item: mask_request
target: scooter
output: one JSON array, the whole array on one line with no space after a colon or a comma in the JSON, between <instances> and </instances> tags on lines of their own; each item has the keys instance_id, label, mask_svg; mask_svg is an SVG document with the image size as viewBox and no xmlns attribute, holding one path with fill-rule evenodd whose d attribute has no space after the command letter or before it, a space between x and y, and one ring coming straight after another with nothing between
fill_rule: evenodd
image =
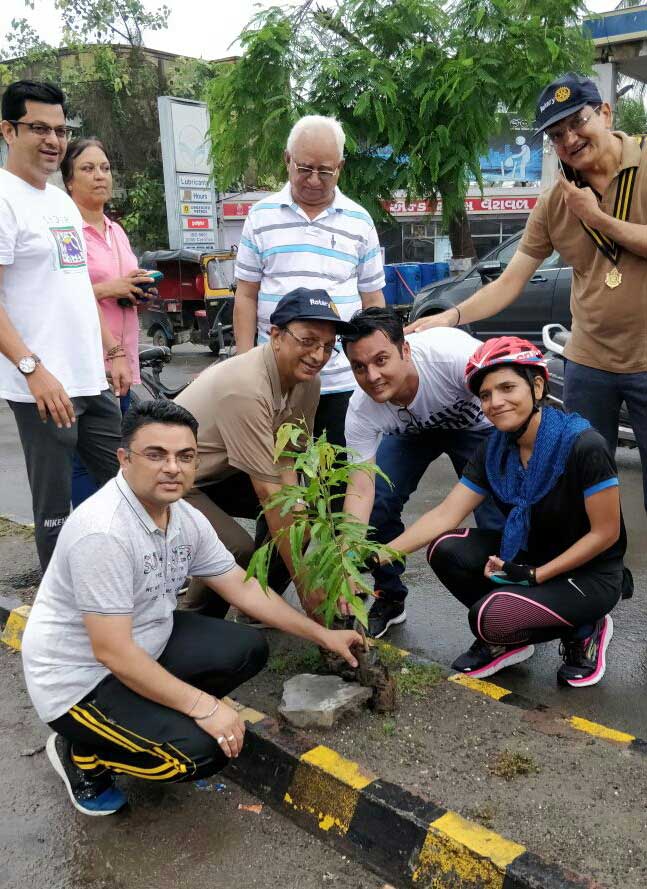
<instances>
[{"instance_id":1,"label":"scooter","mask_svg":"<svg viewBox=\"0 0 647 889\"><path fill-rule=\"evenodd\" d=\"M546 324L542 329L542 337L548 364L549 382L550 391L549 402L555 406L563 409L564 370L565 366L564 349L570 336L570 331L560 324L556 323ZM636 441L629 416L625 405L623 404L620 411L618 434L618 442L619 446L632 448L636 447Z\"/></svg>"}]
</instances>

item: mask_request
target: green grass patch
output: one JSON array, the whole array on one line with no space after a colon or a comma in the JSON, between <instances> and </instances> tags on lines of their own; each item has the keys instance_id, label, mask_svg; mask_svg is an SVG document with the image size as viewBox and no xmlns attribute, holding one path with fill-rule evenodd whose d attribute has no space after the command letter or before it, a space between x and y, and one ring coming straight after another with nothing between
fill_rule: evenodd
<instances>
[{"instance_id":1,"label":"green grass patch","mask_svg":"<svg viewBox=\"0 0 647 889\"><path fill-rule=\"evenodd\" d=\"M400 649L386 642L376 641L375 646L378 653L380 662L390 669L400 668L407 659L408 655Z\"/></svg>"},{"instance_id":2,"label":"green grass patch","mask_svg":"<svg viewBox=\"0 0 647 889\"><path fill-rule=\"evenodd\" d=\"M3 517L0 517L0 537L5 537L16 536L25 539L33 539L34 535L34 531L33 527L9 520Z\"/></svg>"},{"instance_id":3,"label":"green grass patch","mask_svg":"<svg viewBox=\"0 0 647 889\"><path fill-rule=\"evenodd\" d=\"M317 646L309 646L299 652L281 651L274 654L268 659L267 666L270 672L280 674L308 672L312 672L318 669L321 665L321 656Z\"/></svg>"},{"instance_id":4,"label":"green grass patch","mask_svg":"<svg viewBox=\"0 0 647 889\"><path fill-rule=\"evenodd\" d=\"M381 725L383 733L388 737L394 736L396 729L396 724L395 720L385 719Z\"/></svg>"},{"instance_id":5,"label":"green grass patch","mask_svg":"<svg viewBox=\"0 0 647 889\"><path fill-rule=\"evenodd\" d=\"M532 756L507 750L498 754L494 762L489 766L489 770L492 774L505 780L510 781L519 776L538 773L540 769L536 763Z\"/></svg>"},{"instance_id":6,"label":"green grass patch","mask_svg":"<svg viewBox=\"0 0 647 889\"><path fill-rule=\"evenodd\" d=\"M401 694L406 695L423 696L428 689L438 684L444 676L439 665L435 664L420 664L409 661L405 661L399 672L395 670L394 675L398 690Z\"/></svg>"}]
</instances>

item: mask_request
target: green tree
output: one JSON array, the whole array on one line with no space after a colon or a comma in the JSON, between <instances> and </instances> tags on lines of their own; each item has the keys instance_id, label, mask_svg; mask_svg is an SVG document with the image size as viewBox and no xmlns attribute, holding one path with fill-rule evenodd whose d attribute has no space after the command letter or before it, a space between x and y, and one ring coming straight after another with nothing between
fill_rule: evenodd
<instances>
[{"instance_id":1,"label":"green tree","mask_svg":"<svg viewBox=\"0 0 647 889\"><path fill-rule=\"evenodd\" d=\"M0 86L25 76L57 82L66 93L70 114L81 121L79 136L97 136L105 144L115 171L116 196L113 205L118 215L122 216L136 250L167 246L166 214L159 137L157 97L168 92L187 98L198 98L204 81L213 74L211 63L179 58L169 70L164 71L142 46L142 32L166 28L169 11L165 5L152 11L136 0L56 0L64 26L62 46L55 48L45 43L27 19L15 19L6 40L0 68Z\"/></svg>"},{"instance_id":2,"label":"green tree","mask_svg":"<svg viewBox=\"0 0 647 889\"><path fill-rule=\"evenodd\" d=\"M259 184L270 178L284 178L282 154L289 128L300 115L310 113L333 114L343 123L347 138L347 160L341 187L379 218L384 215L380 204L398 190L421 199L443 198L443 218L449 230L454 256L474 255L465 220L464 199L471 180L482 184L479 162L506 109L531 116L535 98L544 85L566 69L587 70L592 60L592 45L579 25L586 8L581 0L338 0L332 9L322 9L309 0L296 9L276 7L257 13L239 37L245 53L239 61L208 87L214 169L220 189L242 183L249 169L255 170Z\"/></svg>"},{"instance_id":3,"label":"green tree","mask_svg":"<svg viewBox=\"0 0 647 889\"><path fill-rule=\"evenodd\" d=\"M623 97L618 102L615 110L614 121L614 127L629 134L642 134L647 133L647 112L643 101L639 99L628 97Z\"/></svg>"}]
</instances>

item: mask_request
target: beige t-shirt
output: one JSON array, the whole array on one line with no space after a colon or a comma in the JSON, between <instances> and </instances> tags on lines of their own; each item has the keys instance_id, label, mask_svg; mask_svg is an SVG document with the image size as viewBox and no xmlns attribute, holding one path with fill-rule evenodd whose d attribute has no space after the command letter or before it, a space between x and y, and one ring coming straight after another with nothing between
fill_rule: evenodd
<instances>
[{"instance_id":1,"label":"beige t-shirt","mask_svg":"<svg viewBox=\"0 0 647 889\"><path fill-rule=\"evenodd\" d=\"M282 395L278 370L270 342L241 355L213 365L201 373L175 400L194 415L199 422L198 445L200 465L196 475L196 486L206 485L240 470L261 481L280 483L281 464L273 462L276 430L284 423L305 421L306 427L312 433L315 412L318 405L320 385L319 377L295 385L287 394L287 399Z\"/></svg>"},{"instance_id":2,"label":"beige t-shirt","mask_svg":"<svg viewBox=\"0 0 647 889\"><path fill-rule=\"evenodd\" d=\"M518 250L536 259L543 260L555 249L560 253L565 264L573 267L571 298L572 334L565 354L568 358L582 365L617 373L647 372L647 260L623 248L617 266L622 275L622 283L612 290L605 283L605 277L614 266L596 247L576 216L566 206L558 182L540 198L529 218ZM637 141L621 132L614 132L614 136L622 140L622 156L619 171L628 167L638 166L628 222L647 225L647 160ZM601 209L612 216L618 181L617 173L602 196Z\"/></svg>"}]
</instances>

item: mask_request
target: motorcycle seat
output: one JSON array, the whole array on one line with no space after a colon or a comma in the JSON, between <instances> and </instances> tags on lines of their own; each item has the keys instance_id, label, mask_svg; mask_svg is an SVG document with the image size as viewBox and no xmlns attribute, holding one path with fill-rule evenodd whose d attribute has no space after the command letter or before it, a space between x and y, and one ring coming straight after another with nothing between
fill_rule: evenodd
<instances>
[{"instance_id":1,"label":"motorcycle seat","mask_svg":"<svg viewBox=\"0 0 647 889\"><path fill-rule=\"evenodd\" d=\"M163 346L161 347L153 347L145 349L139 352L139 357L140 365L143 365L157 361L161 361L167 364L171 359L171 350L167 347Z\"/></svg>"}]
</instances>

